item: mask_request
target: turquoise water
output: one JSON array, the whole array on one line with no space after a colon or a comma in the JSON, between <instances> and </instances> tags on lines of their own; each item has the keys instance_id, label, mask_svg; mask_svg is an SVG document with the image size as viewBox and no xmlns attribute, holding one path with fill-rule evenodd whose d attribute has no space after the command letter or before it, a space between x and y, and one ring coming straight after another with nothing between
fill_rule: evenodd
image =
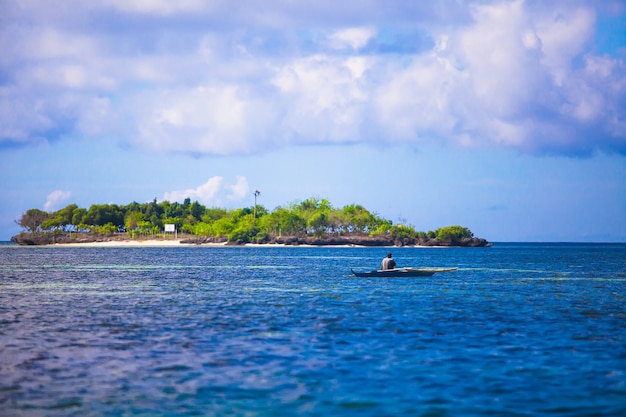
<instances>
[{"instance_id":1,"label":"turquoise water","mask_svg":"<svg viewBox=\"0 0 626 417\"><path fill-rule=\"evenodd\" d=\"M399 266L430 267L458 267L457 271L421 278L362 279L349 276L350 268L368 269L377 267L388 248L280 248L258 247L92 248L0 246L0 416L551 416L626 416L626 244L497 244L491 248L456 249L393 248Z\"/></svg>"}]
</instances>

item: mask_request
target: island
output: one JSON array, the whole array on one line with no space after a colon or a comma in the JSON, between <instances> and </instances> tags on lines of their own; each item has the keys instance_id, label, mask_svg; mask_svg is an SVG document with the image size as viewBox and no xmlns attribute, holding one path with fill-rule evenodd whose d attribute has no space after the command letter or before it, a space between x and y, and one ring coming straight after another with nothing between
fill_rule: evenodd
<instances>
[{"instance_id":1,"label":"island","mask_svg":"<svg viewBox=\"0 0 626 417\"><path fill-rule=\"evenodd\" d=\"M16 223L24 229L21 233L12 237L12 241L21 245L41 245L104 242L123 242L162 241L173 240L181 244L196 245L210 244L231 245L262 244L274 245L349 246L438 246L483 247L492 245L485 239L475 237L468 228L460 226L448 226L426 232L417 231L413 225L395 224L355 203L336 209L327 199L311 198L269 210L261 205L236 209L210 208L188 198L183 203L154 200L143 204L133 202L127 205L105 204L93 204L87 209L71 204L56 212L47 212L37 209L28 209Z\"/></svg>"}]
</instances>

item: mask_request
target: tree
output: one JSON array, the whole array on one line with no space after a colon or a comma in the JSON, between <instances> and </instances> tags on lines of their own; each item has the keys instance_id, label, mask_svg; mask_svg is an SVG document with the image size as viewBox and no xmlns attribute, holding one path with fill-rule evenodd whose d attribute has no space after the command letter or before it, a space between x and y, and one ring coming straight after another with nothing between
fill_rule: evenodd
<instances>
[{"instance_id":1,"label":"tree","mask_svg":"<svg viewBox=\"0 0 626 417\"><path fill-rule=\"evenodd\" d=\"M144 217L142 212L136 211L131 211L126 214L125 218L124 223L126 230L130 232L130 231L135 230L138 228L139 222L142 222Z\"/></svg>"},{"instance_id":2,"label":"tree","mask_svg":"<svg viewBox=\"0 0 626 417\"><path fill-rule=\"evenodd\" d=\"M380 219L380 220L377 224L376 228L370 232L370 236L381 235L389 234L393 226L392 222L388 220Z\"/></svg>"},{"instance_id":3,"label":"tree","mask_svg":"<svg viewBox=\"0 0 626 417\"><path fill-rule=\"evenodd\" d=\"M206 207L202 205L196 201L194 201L189 207L189 213L196 221L200 221L202 218L202 216L206 210Z\"/></svg>"},{"instance_id":4,"label":"tree","mask_svg":"<svg viewBox=\"0 0 626 417\"><path fill-rule=\"evenodd\" d=\"M306 229L306 221L298 213L288 209L278 207L270 216L272 220L271 223L272 229L277 230L277 235L292 235L296 236L304 234Z\"/></svg>"},{"instance_id":5,"label":"tree","mask_svg":"<svg viewBox=\"0 0 626 417\"><path fill-rule=\"evenodd\" d=\"M328 225L329 232L341 234L347 231L348 229L346 226L347 222L346 217L343 211L333 210L329 212L327 221Z\"/></svg>"},{"instance_id":6,"label":"tree","mask_svg":"<svg viewBox=\"0 0 626 417\"><path fill-rule=\"evenodd\" d=\"M406 244L417 239L431 238L449 242L461 241L474 236L469 229L459 226L448 226L426 233L417 231L411 226L396 225L358 204L347 205L340 209L334 209L328 200L312 197L300 202L295 202L286 207L277 206L272 212L261 205L230 210L222 208L207 208L196 201L186 198L183 204L165 201L158 203L156 199L142 204L133 202L125 206L118 206L114 204L93 204L87 209L71 204L56 212L49 213L36 209L28 210L17 223L27 231L34 233L45 231L87 231L108 233L118 229L122 225L126 225L126 231L134 236L139 233L161 233L165 224L175 224L178 229L200 236L226 237L239 242L266 241L273 236L302 236L309 233L321 238L325 233L352 233L376 235L390 237L401 244Z\"/></svg>"},{"instance_id":7,"label":"tree","mask_svg":"<svg viewBox=\"0 0 626 417\"><path fill-rule=\"evenodd\" d=\"M301 216L307 221L312 217L314 213L319 212L329 212L332 208L328 200L324 199L320 199L311 197L299 203L293 203L290 208L293 211L297 213Z\"/></svg>"},{"instance_id":8,"label":"tree","mask_svg":"<svg viewBox=\"0 0 626 417\"><path fill-rule=\"evenodd\" d=\"M206 209L200 219L204 222L210 223L214 221L218 220L228 215L228 211L226 209L220 208L208 208L210 209Z\"/></svg>"},{"instance_id":9,"label":"tree","mask_svg":"<svg viewBox=\"0 0 626 417\"><path fill-rule=\"evenodd\" d=\"M247 224L243 223L245 224L241 224L230 233L228 235L228 242L245 243L249 243L256 240L255 238L259 231L259 229L253 225Z\"/></svg>"},{"instance_id":10,"label":"tree","mask_svg":"<svg viewBox=\"0 0 626 417\"><path fill-rule=\"evenodd\" d=\"M232 216L226 216L217 220L212 224L213 228L213 236L216 237L228 236L235 227L235 223L233 220Z\"/></svg>"},{"instance_id":11,"label":"tree","mask_svg":"<svg viewBox=\"0 0 626 417\"><path fill-rule=\"evenodd\" d=\"M76 204L71 204L56 212L49 214L48 219L42 223L41 228L44 230L49 230L53 229L66 231L70 230L70 226L77 223L73 223L73 219L74 213L78 208Z\"/></svg>"},{"instance_id":12,"label":"tree","mask_svg":"<svg viewBox=\"0 0 626 417\"><path fill-rule=\"evenodd\" d=\"M19 226L34 234L41 230L41 225L49 218L49 214L47 212L37 209L28 209L22 216L20 220L16 222Z\"/></svg>"},{"instance_id":13,"label":"tree","mask_svg":"<svg viewBox=\"0 0 626 417\"><path fill-rule=\"evenodd\" d=\"M213 225L208 223L202 222L198 222L192 225L190 224L184 224L180 230L184 232L190 233L197 236L213 236L214 234Z\"/></svg>"},{"instance_id":14,"label":"tree","mask_svg":"<svg viewBox=\"0 0 626 417\"><path fill-rule=\"evenodd\" d=\"M400 225L391 226L389 233L395 240L408 240L416 238L416 232L414 228L410 226Z\"/></svg>"},{"instance_id":15,"label":"tree","mask_svg":"<svg viewBox=\"0 0 626 417\"><path fill-rule=\"evenodd\" d=\"M123 207L123 208L126 213L132 211L138 211L138 212L142 211L142 205L135 201L134 201L129 204Z\"/></svg>"},{"instance_id":16,"label":"tree","mask_svg":"<svg viewBox=\"0 0 626 417\"><path fill-rule=\"evenodd\" d=\"M77 227L77 226L82 224L86 224L84 220L86 216L87 210L84 208L76 208L73 212L72 217L71 224Z\"/></svg>"},{"instance_id":17,"label":"tree","mask_svg":"<svg viewBox=\"0 0 626 417\"><path fill-rule=\"evenodd\" d=\"M51 215L52 218L46 221L46 223L49 223L51 227L55 227L66 230L74 223L72 223L74 211L78 208L76 204L71 204L67 206ZM44 226L44 230L48 228Z\"/></svg>"},{"instance_id":18,"label":"tree","mask_svg":"<svg viewBox=\"0 0 626 417\"><path fill-rule=\"evenodd\" d=\"M185 223L185 219L178 217L171 217L166 219L167 220L162 223L165 224L174 224L178 230L182 230L184 225L192 225L189 223Z\"/></svg>"},{"instance_id":19,"label":"tree","mask_svg":"<svg viewBox=\"0 0 626 417\"><path fill-rule=\"evenodd\" d=\"M164 227L160 217L155 213L154 213L150 216L149 221L153 227L154 227L158 230L162 230Z\"/></svg>"},{"instance_id":20,"label":"tree","mask_svg":"<svg viewBox=\"0 0 626 417\"><path fill-rule=\"evenodd\" d=\"M105 224L97 227L96 230L101 234L106 235L110 235L114 234L117 230L118 226L117 226L112 223L107 223Z\"/></svg>"},{"instance_id":21,"label":"tree","mask_svg":"<svg viewBox=\"0 0 626 417\"><path fill-rule=\"evenodd\" d=\"M460 241L464 239L473 237L473 233L468 229L464 227L460 226L448 226L438 229L436 232L436 239L443 241Z\"/></svg>"},{"instance_id":22,"label":"tree","mask_svg":"<svg viewBox=\"0 0 626 417\"><path fill-rule=\"evenodd\" d=\"M163 213L163 206L158 204L156 197L152 202L145 204L145 208L144 212L145 218L149 218L154 215L158 216L159 217L164 214Z\"/></svg>"},{"instance_id":23,"label":"tree","mask_svg":"<svg viewBox=\"0 0 626 417\"><path fill-rule=\"evenodd\" d=\"M346 222L345 226L348 232L364 232L375 229L378 225L379 219L362 206L353 204L345 206L342 210Z\"/></svg>"},{"instance_id":24,"label":"tree","mask_svg":"<svg viewBox=\"0 0 626 417\"><path fill-rule=\"evenodd\" d=\"M307 228L312 230L313 234L318 237L322 237L324 233L329 226L328 217L327 213L323 211L317 211L312 215L307 223Z\"/></svg>"},{"instance_id":25,"label":"tree","mask_svg":"<svg viewBox=\"0 0 626 417\"><path fill-rule=\"evenodd\" d=\"M84 223L97 226L101 226L110 223L119 226L124 224L124 210L115 204L92 204L83 219Z\"/></svg>"}]
</instances>

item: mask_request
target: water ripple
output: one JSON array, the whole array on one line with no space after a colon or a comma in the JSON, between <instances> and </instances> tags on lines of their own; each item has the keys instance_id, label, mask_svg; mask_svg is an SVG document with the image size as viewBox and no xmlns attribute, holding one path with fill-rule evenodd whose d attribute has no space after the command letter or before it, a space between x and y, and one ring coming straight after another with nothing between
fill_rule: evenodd
<instances>
[{"instance_id":1,"label":"water ripple","mask_svg":"<svg viewBox=\"0 0 626 417\"><path fill-rule=\"evenodd\" d=\"M372 416L593 415L614 416L626 414L626 310L624 266L626 246L497 245L489 249L436 251L398 247L394 255L406 265L459 266L457 271L428 278L366 280L348 276L350 268L377 265L387 249L367 248L45 248L13 248L0 253L0 414L10 416L143 416L224 415L237 416L312 415Z\"/></svg>"}]
</instances>

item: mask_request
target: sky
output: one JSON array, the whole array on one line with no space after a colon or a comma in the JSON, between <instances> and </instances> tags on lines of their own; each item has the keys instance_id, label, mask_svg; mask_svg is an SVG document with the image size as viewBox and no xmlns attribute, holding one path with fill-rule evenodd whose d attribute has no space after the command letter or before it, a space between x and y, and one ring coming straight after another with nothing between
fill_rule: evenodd
<instances>
[{"instance_id":1,"label":"sky","mask_svg":"<svg viewBox=\"0 0 626 417\"><path fill-rule=\"evenodd\" d=\"M289 0L91 0L0 0L0 240L8 240L22 229L15 222L30 207L53 212L72 203L87 208L92 204L196 200L208 207L240 208L254 205L254 190L262 192L256 201L270 210L312 197L328 199L335 208L357 203L388 220L424 231L460 224L488 241L570 242L626 242L626 2L610 0L444 0L424 2L358 0L301 2Z\"/></svg>"}]
</instances>

